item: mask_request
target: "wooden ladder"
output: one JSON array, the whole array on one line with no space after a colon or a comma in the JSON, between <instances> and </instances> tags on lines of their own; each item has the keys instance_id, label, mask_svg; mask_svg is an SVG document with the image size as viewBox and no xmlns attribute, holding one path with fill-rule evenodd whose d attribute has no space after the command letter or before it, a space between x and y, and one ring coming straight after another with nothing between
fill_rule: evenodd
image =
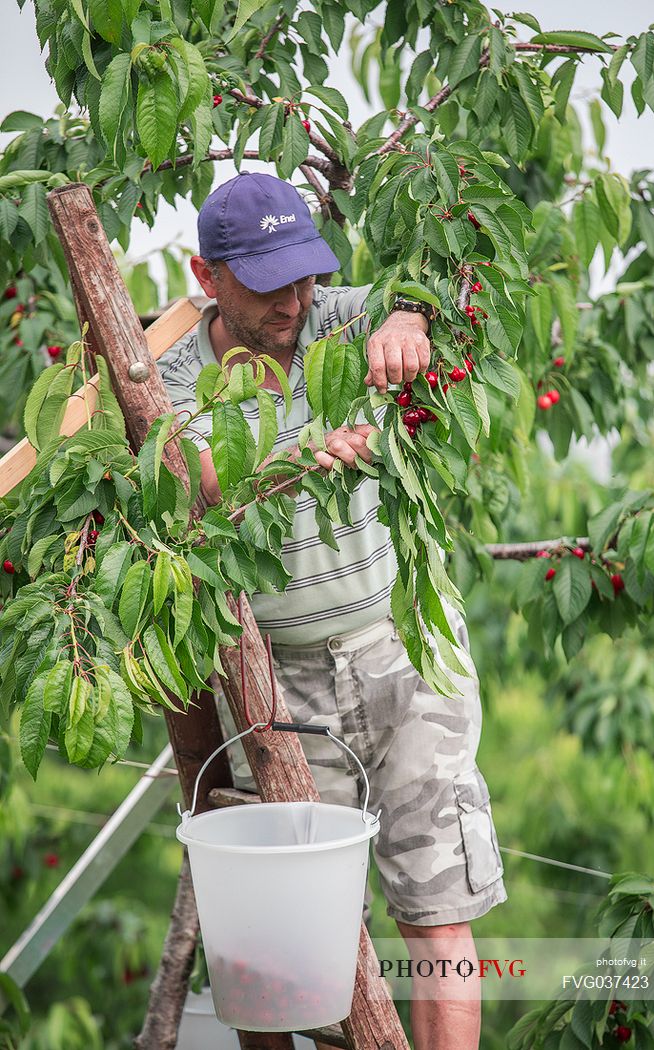
<instances>
[{"instance_id":1,"label":"wooden ladder","mask_svg":"<svg viewBox=\"0 0 654 1050\"><path fill-rule=\"evenodd\" d=\"M52 191L48 198L49 210L67 260L80 325L89 322L87 341L90 351L106 359L114 391L124 415L131 448L138 452L154 419L173 409L155 360L197 323L200 312L187 300L178 301L144 333L115 261L89 191L85 184L70 184ZM202 813L213 806L282 801L319 800L319 794L297 734L268 731L249 734L241 739L259 795L235 791L226 752L222 752L202 777L196 810ZM409 1045L386 982L379 974L379 964L366 927L362 923L353 1003L350 1015L339 1025L302 1033L329 1045L357 1050L409 1050ZM224 740L217 712L212 683L183 717L164 710L185 804L189 809L196 776L207 757ZM268 722L272 701L267 653L249 604L242 601L246 682L249 707L253 721ZM220 649L226 676L219 681L239 732L246 728L238 647ZM36 461L36 453L27 440L22 440L0 462L0 496L8 493L26 477ZM59 432L70 436L86 422L86 405L96 408L97 375L70 399ZM238 1032L242 1050L293 1050L292 1033ZM163 460L188 488L188 473L177 442L167 444ZM277 720L292 721L282 697L277 698ZM191 515L200 517L208 505L201 491ZM232 595L227 597L234 614L237 606ZM367 997L364 989L374 989L374 995Z\"/></svg>"}]
</instances>

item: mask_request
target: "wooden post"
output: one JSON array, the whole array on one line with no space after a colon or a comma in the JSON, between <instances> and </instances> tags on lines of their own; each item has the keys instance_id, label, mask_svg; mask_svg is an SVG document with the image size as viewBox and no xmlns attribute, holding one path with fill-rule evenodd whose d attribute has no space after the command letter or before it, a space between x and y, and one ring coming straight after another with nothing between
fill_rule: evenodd
<instances>
[{"instance_id":1,"label":"wooden post","mask_svg":"<svg viewBox=\"0 0 654 1050\"><path fill-rule=\"evenodd\" d=\"M107 361L114 391L122 409L133 448L138 452L154 419L173 410L163 381L148 348L145 336L115 262L87 186L74 184L51 191L48 197L49 208L66 257L72 281L76 287L76 301L92 325L96 349ZM242 741L263 802L320 798L297 734L268 732L248 734ZM191 707L186 715L165 712L184 797L188 805L199 766L222 739L212 693L201 694L201 707ZM356 1050L408 1050L407 1040L384 981L377 977L382 998L368 1002L359 987L350 1018L342 1025ZM272 698L265 647L248 603L243 601L246 658L251 714L256 721L268 721ZM225 691L237 726L245 726L239 662L236 647L225 647L220 650L225 669ZM207 794L210 787L232 786L226 761L208 768L197 809L208 808ZM357 977L375 979L371 964L376 958L366 928L362 927ZM179 448L168 446L167 464L188 487L187 467ZM272 1050L292 1050L292 1036L277 1033L258 1037L260 1045ZM291 721L282 696L278 698L277 719ZM202 513L205 504L201 500L192 510L196 516ZM242 1034L242 1045L247 1047L248 1035Z\"/></svg>"}]
</instances>

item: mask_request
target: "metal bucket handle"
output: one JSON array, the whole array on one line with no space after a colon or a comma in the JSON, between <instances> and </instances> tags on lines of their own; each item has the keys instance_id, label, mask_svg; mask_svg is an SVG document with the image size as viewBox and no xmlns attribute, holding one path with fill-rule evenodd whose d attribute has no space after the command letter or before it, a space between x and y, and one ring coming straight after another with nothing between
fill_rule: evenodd
<instances>
[{"instance_id":1,"label":"metal bucket handle","mask_svg":"<svg viewBox=\"0 0 654 1050\"><path fill-rule=\"evenodd\" d=\"M214 758L230 744L243 737L259 727L265 727L278 731L302 733L310 733L327 736L354 758L363 776L365 783L365 793L362 814L362 821L369 826L379 821L381 810L375 815L366 813L370 791L369 781L364 767L354 752L343 742L335 736L327 725L315 725L273 721L270 726L263 722L256 722L243 731L224 742L208 757L202 766L195 780L191 809L182 812L181 805L177 803L177 811L183 822L194 816L200 779Z\"/></svg>"}]
</instances>

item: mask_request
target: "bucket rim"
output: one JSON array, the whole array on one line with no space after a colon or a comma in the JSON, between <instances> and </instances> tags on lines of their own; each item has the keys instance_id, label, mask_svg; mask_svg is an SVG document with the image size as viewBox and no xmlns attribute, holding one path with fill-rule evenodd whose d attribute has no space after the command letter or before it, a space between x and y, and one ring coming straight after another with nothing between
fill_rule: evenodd
<instances>
[{"instance_id":1,"label":"bucket rim","mask_svg":"<svg viewBox=\"0 0 654 1050\"><path fill-rule=\"evenodd\" d=\"M356 845L373 838L380 831L380 823L378 818L368 812L371 821L366 820L365 825L358 834L345 838L336 838L314 843L298 843L286 845L230 845L219 843L210 843L189 833L191 824L211 817L219 819L226 810L211 810L185 819L176 829L176 838L185 844L199 845L220 853L267 855L316 852ZM336 804L301 800L288 802L262 803L267 807L278 809L282 807L297 806L318 805L334 810L347 810L361 816L362 809Z\"/></svg>"}]
</instances>

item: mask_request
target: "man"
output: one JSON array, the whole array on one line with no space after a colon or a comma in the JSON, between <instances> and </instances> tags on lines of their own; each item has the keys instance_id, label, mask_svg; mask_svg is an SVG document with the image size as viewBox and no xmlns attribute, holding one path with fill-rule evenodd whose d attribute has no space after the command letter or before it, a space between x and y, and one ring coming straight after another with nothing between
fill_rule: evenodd
<instances>
[{"instance_id":1,"label":"man","mask_svg":"<svg viewBox=\"0 0 654 1050\"><path fill-rule=\"evenodd\" d=\"M381 830L372 847L388 908L414 957L476 958L469 922L506 899L502 866L485 782L475 763L481 725L478 683L463 620L450 606L447 611L472 677L454 676L462 697L450 700L432 693L410 663L390 618L390 592L397 570L388 530L377 521L377 482L363 475L350 503L353 525L335 528L340 553L321 543L309 495L299 495L293 536L285 544L284 561L293 578L284 594L254 595L251 605L262 632L271 634L277 678L293 721L324 723L360 757L371 783L370 811L381 811ZM294 187L272 176L242 173L213 192L202 207L198 221L200 254L191 259L191 269L211 301L197 328L158 359L174 408L195 410L195 385L199 371L237 345L272 355L286 370L293 393L292 411L286 419L279 383L267 369L265 385L277 401L279 428L276 449L294 446L301 427L311 418L301 363L308 345L348 320L347 339L365 329L364 304L369 288L317 287L314 275L337 271L339 262L313 224L309 210ZM389 385L410 381L429 366L428 320L413 304L401 301L367 342L368 384L385 393ZM416 1050L475 1050L479 1044L480 1008L477 989L465 1001L412 999L411 1022ZM323 802L360 806L362 787L355 764L326 737L301 736ZM315 456L326 471L338 460L356 470L355 457L372 460L366 440L373 427L365 424L335 429ZM209 413L195 421L201 454L203 487L211 501L220 497L208 441L212 423ZM234 769L236 786L255 789L243 753ZM255 399L241 404L256 437L259 415ZM225 705L218 705L226 733L237 732Z\"/></svg>"}]
</instances>

